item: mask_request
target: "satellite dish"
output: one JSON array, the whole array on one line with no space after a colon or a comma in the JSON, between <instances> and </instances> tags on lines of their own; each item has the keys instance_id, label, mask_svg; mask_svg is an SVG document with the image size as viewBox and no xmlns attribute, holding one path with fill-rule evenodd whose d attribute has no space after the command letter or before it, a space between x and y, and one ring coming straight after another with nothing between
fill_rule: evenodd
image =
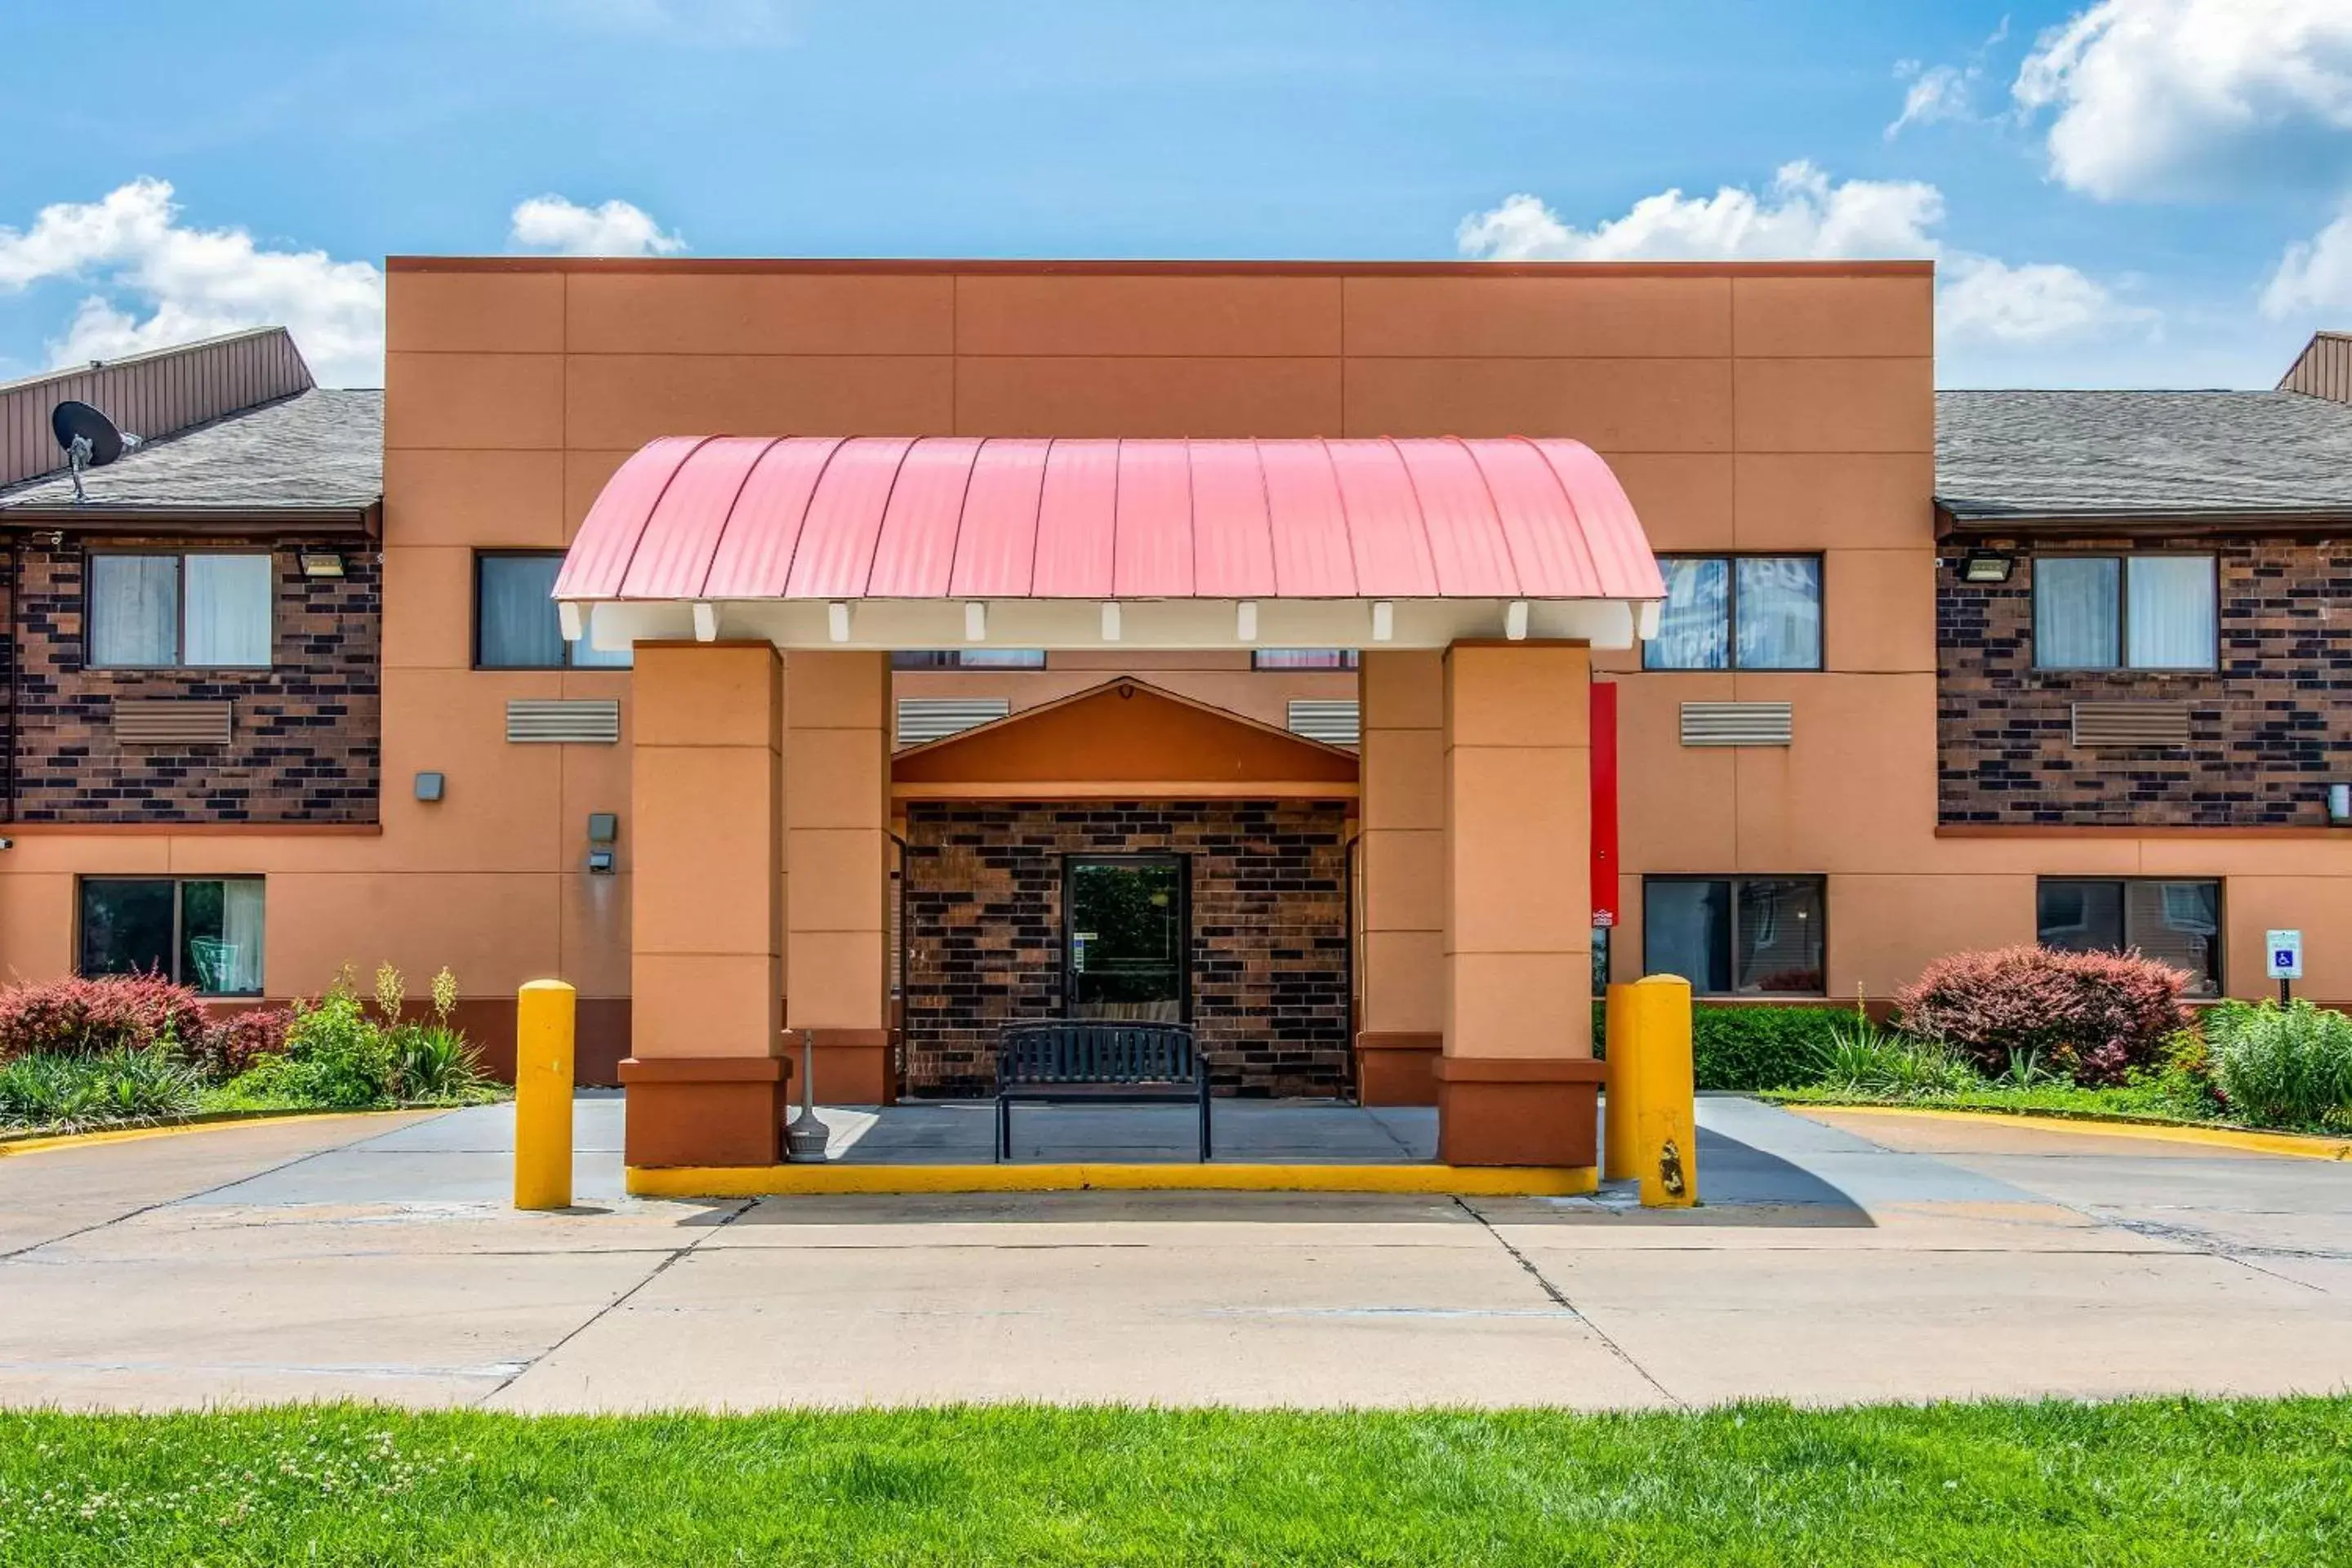
<instances>
[{"instance_id":1,"label":"satellite dish","mask_svg":"<svg viewBox=\"0 0 2352 1568\"><path fill-rule=\"evenodd\" d=\"M107 466L141 444L141 437L121 431L108 416L89 404L68 399L55 405L51 417L52 434L68 457L72 474L76 502L86 501L81 477L87 468Z\"/></svg>"}]
</instances>

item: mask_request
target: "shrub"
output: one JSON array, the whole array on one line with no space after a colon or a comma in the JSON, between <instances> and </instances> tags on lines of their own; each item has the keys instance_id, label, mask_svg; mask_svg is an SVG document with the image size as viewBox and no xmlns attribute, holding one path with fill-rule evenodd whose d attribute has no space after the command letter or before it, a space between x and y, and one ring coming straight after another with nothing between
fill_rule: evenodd
<instances>
[{"instance_id":1,"label":"shrub","mask_svg":"<svg viewBox=\"0 0 2352 1568\"><path fill-rule=\"evenodd\" d=\"M2136 954L2079 952L2028 945L1947 956L1929 964L1915 983L1896 992L1899 1022L1908 1033L1942 1040L1964 1054L1983 1072L2005 1072L2014 1054L2027 1052L2082 1085L2120 1085L2135 1068L2144 1069L2158 1062L2167 1041L2185 1022L2179 994L2189 977L2184 972Z\"/></svg>"},{"instance_id":2,"label":"shrub","mask_svg":"<svg viewBox=\"0 0 2352 1568\"><path fill-rule=\"evenodd\" d=\"M167 1043L192 1053L201 1050L210 1025L196 993L154 974L89 978L75 977L14 986L0 992L0 1061L28 1054L99 1054L146 1049Z\"/></svg>"},{"instance_id":3,"label":"shrub","mask_svg":"<svg viewBox=\"0 0 2352 1568\"><path fill-rule=\"evenodd\" d=\"M245 1072L264 1056L282 1055L286 1049L286 1037L295 1015L287 1008L264 1008L244 1011L215 1021L199 1048L189 1053L191 1058L211 1075L226 1080Z\"/></svg>"},{"instance_id":4,"label":"shrub","mask_svg":"<svg viewBox=\"0 0 2352 1568\"><path fill-rule=\"evenodd\" d=\"M1969 1061L1946 1045L1879 1028L1864 1017L1843 1018L1816 1053L1815 1079L1823 1086L1855 1094L1892 1098L1930 1098L1950 1095L1982 1087L1982 1080Z\"/></svg>"},{"instance_id":5,"label":"shrub","mask_svg":"<svg viewBox=\"0 0 2352 1568\"><path fill-rule=\"evenodd\" d=\"M1853 1023L1853 1013L1841 1007L1765 1005L1701 1005L1693 1008L1694 1076L1697 1089L1748 1091L1793 1087L1814 1080L1819 1050L1839 1028Z\"/></svg>"},{"instance_id":6,"label":"shrub","mask_svg":"<svg viewBox=\"0 0 2352 1568\"><path fill-rule=\"evenodd\" d=\"M392 1033L397 1062L399 1097L404 1100L464 1099L482 1089L488 1080L481 1069L478 1054L462 1034L444 1024L405 1025Z\"/></svg>"},{"instance_id":7,"label":"shrub","mask_svg":"<svg viewBox=\"0 0 2352 1568\"><path fill-rule=\"evenodd\" d=\"M96 1123L152 1121L191 1114L198 1109L202 1085L198 1072L165 1047L97 1052L26 1054L0 1065L0 1126L74 1127Z\"/></svg>"},{"instance_id":8,"label":"shrub","mask_svg":"<svg viewBox=\"0 0 2352 1568\"><path fill-rule=\"evenodd\" d=\"M313 1003L298 1004L285 1036L285 1056L275 1062L266 1059L253 1070L273 1075L273 1082L309 1103L352 1109L382 1103L394 1097L398 1061L388 1032L369 1018L356 996L339 985ZM250 1071L238 1080L242 1084L253 1076Z\"/></svg>"},{"instance_id":9,"label":"shrub","mask_svg":"<svg viewBox=\"0 0 2352 1568\"><path fill-rule=\"evenodd\" d=\"M2283 1007L2272 1000L2254 1005L2228 1001L2211 1009L2204 1021L2215 1082L2235 1115L2259 1125L2311 1128L2352 1126L2352 1018L2298 999Z\"/></svg>"}]
</instances>

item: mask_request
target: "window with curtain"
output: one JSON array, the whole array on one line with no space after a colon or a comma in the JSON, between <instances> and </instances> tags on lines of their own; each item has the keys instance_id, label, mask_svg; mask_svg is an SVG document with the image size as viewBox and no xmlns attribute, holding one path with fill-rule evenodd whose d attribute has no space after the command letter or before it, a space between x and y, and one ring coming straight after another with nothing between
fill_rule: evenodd
<instances>
[{"instance_id":1,"label":"window with curtain","mask_svg":"<svg viewBox=\"0 0 2352 1568\"><path fill-rule=\"evenodd\" d=\"M1643 973L1682 975L1701 994L1822 994L1825 988L1825 879L1819 877L1650 877L1643 883Z\"/></svg>"},{"instance_id":2,"label":"window with curtain","mask_svg":"<svg viewBox=\"0 0 2352 1568\"><path fill-rule=\"evenodd\" d=\"M891 653L892 668L899 669L1004 668L1045 668L1047 658L1042 649L950 649L946 650L900 650Z\"/></svg>"},{"instance_id":3,"label":"window with curtain","mask_svg":"<svg viewBox=\"0 0 2352 1568\"><path fill-rule=\"evenodd\" d=\"M209 995L259 995L263 992L264 880L258 877L205 879L85 878L79 886L78 945L79 972L87 976L156 973Z\"/></svg>"},{"instance_id":4,"label":"window with curtain","mask_svg":"<svg viewBox=\"0 0 2352 1568\"><path fill-rule=\"evenodd\" d=\"M2187 971L2192 976L2186 994L2205 996L2221 994L2222 936L2220 880L2210 879L2042 878L2037 883L2037 940L2044 946L2066 950L2139 953Z\"/></svg>"},{"instance_id":5,"label":"window with curtain","mask_svg":"<svg viewBox=\"0 0 2352 1568\"><path fill-rule=\"evenodd\" d=\"M476 559L476 666L482 668L630 668L634 658L630 649L598 650L584 637L568 643L562 636L560 615L552 593L563 557L562 552L505 552L479 553Z\"/></svg>"},{"instance_id":6,"label":"window with curtain","mask_svg":"<svg viewBox=\"0 0 2352 1568\"><path fill-rule=\"evenodd\" d=\"M2214 556L2192 554L2144 554L2140 555L2044 555L2033 562L2034 661L2036 668L2056 669L2212 669L2218 663L2218 594Z\"/></svg>"},{"instance_id":7,"label":"window with curtain","mask_svg":"<svg viewBox=\"0 0 2352 1568\"><path fill-rule=\"evenodd\" d=\"M1253 649L1251 657L1253 669L1352 669L1358 668L1359 660L1357 650L1349 648L1269 648Z\"/></svg>"},{"instance_id":8,"label":"window with curtain","mask_svg":"<svg viewBox=\"0 0 2352 1568\"><path fill-rule=\"evenodd\" d=\"M1822 562L1818 556L1669 556L1659 560L1668 595L1661 613L1659 635L1644 643L1643 664L1649 669L1818 669L1822 668Z\"/></svg>"},{"instance_id":9,"label":"window with curtain","mask_svg":"<svg viewBox=\"0 0 2352 1568\"><path fill-rule=\"evenodd\" d=\"M214 552L180 553L104 552L89 556L86 600L87 658L91 668L268 668L271 662L275 576L272 558L268 553Z\"/></svg>"}]
</instances>

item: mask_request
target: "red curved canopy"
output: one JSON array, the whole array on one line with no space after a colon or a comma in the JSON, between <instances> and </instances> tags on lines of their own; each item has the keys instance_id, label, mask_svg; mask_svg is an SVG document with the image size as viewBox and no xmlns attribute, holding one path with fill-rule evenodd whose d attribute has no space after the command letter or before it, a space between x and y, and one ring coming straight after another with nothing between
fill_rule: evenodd
<instances>
[{"instance_id":1,"label":"red curved canopy","mask_svg":"<svg viewBox=\"0 0 2352 1568\"><path fill-rule=\"evenodd\" d=\"M559 600L958 599L1662 599L1663 582L1633 510L1606 462L1580 441L1496 438L1221 440L710 437L658 438L630 458L606 484L567 555L554 592Z\"/></svg>"}]
</instances>

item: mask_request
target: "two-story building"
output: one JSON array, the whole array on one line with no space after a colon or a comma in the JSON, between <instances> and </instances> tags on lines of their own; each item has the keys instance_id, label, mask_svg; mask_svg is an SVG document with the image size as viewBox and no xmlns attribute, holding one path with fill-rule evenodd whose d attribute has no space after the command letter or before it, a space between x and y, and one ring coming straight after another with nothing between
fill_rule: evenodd
<instances>
[{"instance_id":1,"label":"two-story building","mask_svg":"<svg viewBox=\"0 0 2352 1568\"><path fill-rule=\"evenodd\" d=\"M293 370L182 421L76 382L0 389L26 405L81 395L157 439L89 477L6 476L8 838L0 858L0 966L21 975L160 966L224 997L314 992L344 965L457 970L475 1031L501 1052L518 983L557 974L581 987L583 1075L606 1081L632 1057L632 1131L701 1158L695 1128L772 1122L785 1027L817 1031L820 1091L835 1100L974 1090L1000 1021L1059 1013L1191 1019L1234 1092L1456 1100L1463 1126L1590 1093L1586 1006L1594 975L1675 971L1717 997L1883 997L1942 952L2012 942L2137 947L2189 967L2208 993L2258 994L2265 929L2305 931L2310 995L2352 998L2347 748L2336 532L2352 516L2352 408L2314 386L2267 393L1935 393L1932 272L1926 264L1139 264L394 258L386 393L330 394ZM192 376L219 344L161 360Z\"/></svg>"}]
</instances>

